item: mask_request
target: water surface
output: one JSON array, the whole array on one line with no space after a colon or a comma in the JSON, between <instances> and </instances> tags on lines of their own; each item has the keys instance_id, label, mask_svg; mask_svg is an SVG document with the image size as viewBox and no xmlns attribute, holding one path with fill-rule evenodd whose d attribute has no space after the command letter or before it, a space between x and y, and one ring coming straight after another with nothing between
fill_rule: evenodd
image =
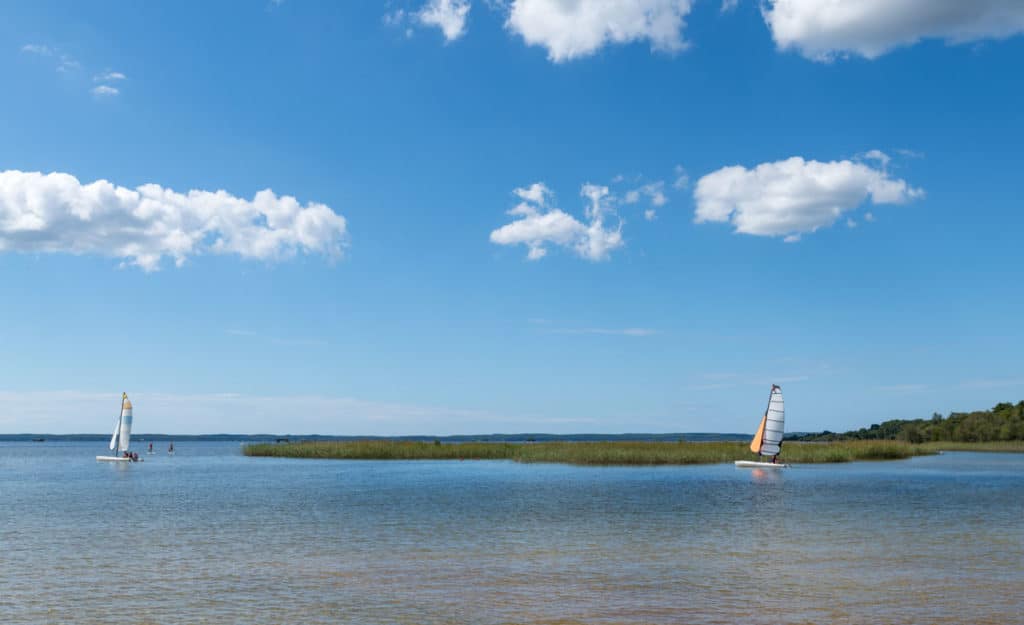
<instances>
[{"instance_id":1,"label":"water surface","mask_svg":"<svg viewBox=\"0 0 1024 625\"><path fill-rule=\"evenodd\" d=\"M1024 455L956 453L891 462L795 467L777 474L735 469L732 465L594 468L481 461L325 461L243 457L238 443L182 442L172 458L162 451L138 465L96 463L103 442L0 443L0 614L4 623L437 623L1024 623Z\"/></svg>"}]
</instances>

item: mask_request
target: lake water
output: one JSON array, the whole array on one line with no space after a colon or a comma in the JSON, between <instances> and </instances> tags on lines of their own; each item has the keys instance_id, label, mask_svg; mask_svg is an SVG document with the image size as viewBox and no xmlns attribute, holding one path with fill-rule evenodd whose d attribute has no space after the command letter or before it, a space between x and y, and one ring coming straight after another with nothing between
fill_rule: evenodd
<instances>
[{"instance_id":1,"label":"lake water","mask_svg":"<svg viewBox=\"0 0 1024 625\"><path fill-rule=\"evenodd\" d=\"M93 456L106 451L103 442L31 443L0 443L0 620L4 623L357 623L361 624L650 623L1024 623L1024 455L954 453L895 462L800 466L776 474L737 469L731 466L589 468L500 462L435 462L317 461L243 457L238 443L181 442L172 458L161 452L136 465L96 463Z\"/></svg>"}]
</instances>

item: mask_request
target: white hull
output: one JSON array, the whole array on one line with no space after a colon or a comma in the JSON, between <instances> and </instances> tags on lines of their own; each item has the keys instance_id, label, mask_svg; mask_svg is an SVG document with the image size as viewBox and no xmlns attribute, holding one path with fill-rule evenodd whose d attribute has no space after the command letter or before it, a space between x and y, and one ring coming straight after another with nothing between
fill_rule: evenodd
<instances>
[{"instance_id":1,"label":"white hull","mask_svg":"<svg viewBox=\"0 0 1024 625\"><path fill-rule=\"evenodd\" d=\"M96 461L115 462L130 462L132 459L120 456L96 456Z\"/></svg>"},{"instance_id":2,"label":"white hull","mask_svg":"<svg viewBox=\"0 0 1024 625\"><path fill-rule=\"evenodd\" d=\"M760 462L739 460L734 462L735 466L741 468L761 468L778 469L788 467L791 465L780 463Z\"/></svg>"}]
</instances>

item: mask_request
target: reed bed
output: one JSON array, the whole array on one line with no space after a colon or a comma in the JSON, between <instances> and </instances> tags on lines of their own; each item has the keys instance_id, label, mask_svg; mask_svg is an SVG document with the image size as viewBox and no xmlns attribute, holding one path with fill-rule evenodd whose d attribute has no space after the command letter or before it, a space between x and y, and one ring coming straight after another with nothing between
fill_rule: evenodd
<instances>
[{"instance_id":1,"label":"reed bed","mask_svg":"<svg viewBox=\"0 0 1024 625\"><path fill-rule=\"evenodd\" d=\"M1014 440L1012 441L965 442L931 442L922 444L921 447L933 451L966 451L989 452L1001 452L1024 453L1024 440Z\"/></svg>"},{"instance_id":2,"label":"reed bed","mask_svg":"<svg viewBox=\"0 0 1024 625\"><path fill-rule=\"evenodd\" d=\"M635 441L510 443L473 442L459 443L377 440L352 441L302 441L276 444L268 443L245 445L244 455L257 456L322 459L399 460L508 460L527 463L535 462L564 463L579 465L675 465L723 463L744 459L757 459L745 442L643 442ZM861 460L889 460L936 453L937 449L896 441L842 441L822 443L786 442L778 461L789 463L831 463Z\"/></svg>"}]
</instances>

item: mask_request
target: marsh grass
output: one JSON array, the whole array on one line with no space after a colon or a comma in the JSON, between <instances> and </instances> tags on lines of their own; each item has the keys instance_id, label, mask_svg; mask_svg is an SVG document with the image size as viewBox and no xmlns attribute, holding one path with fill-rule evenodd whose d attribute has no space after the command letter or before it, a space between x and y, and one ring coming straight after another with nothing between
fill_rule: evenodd
<instances>
[{"instance_id":1,"label":"marsh grass","mask_svg":"<svg viewBox=\"0 0 1024 625\"><path fill-rule=\"evenodd\" d=\"M722 463L745 459L757 459L745 442L650 442L628 441L585 442L498 443L480 442L439 444L435 442L376 440L353 441L302 441L278 444L264 443L244 446L244 455L297 458L329 459L402 460L509 460L526 463L535 462L562 463L581 465L677 465ZM823 443L785 442L779 461L789 463L831 463L861 460L889 460L936 453L938 448L895 441L844 441Z\"/></svg>"},{"instance_id":2,"label":"marsh grass","mask_svg":"<svg viewBox=\"0 0 1024 625\"><path fill-rule=\"evenodd\" d=\"M924 443L920 446L931 451L966 451L989 452L1003 452L1024 453L1024 440L1015 440L1013 441L966 442L932 442Z\"/></svg>"}]
</instances>

